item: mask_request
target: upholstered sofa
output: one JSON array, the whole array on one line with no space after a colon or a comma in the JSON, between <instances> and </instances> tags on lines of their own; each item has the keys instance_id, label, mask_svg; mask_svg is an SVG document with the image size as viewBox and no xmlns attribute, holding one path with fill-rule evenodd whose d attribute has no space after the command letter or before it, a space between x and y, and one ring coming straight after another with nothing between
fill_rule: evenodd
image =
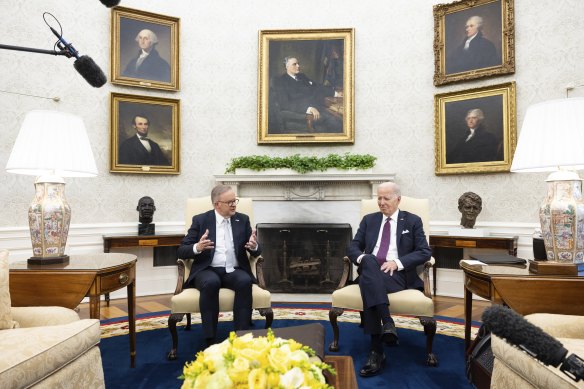
<instances>
[{"instance_id":1,"label":"upholstered sofa","mask_svg":"<svg viewBox=\"0 0 584 389\"><path fill-rule=\"evenodd\" d=\"M0 251L0 388L105 388L103 370L100 351L98 346L100 339L99 320L89 319L81 320L75 311L61 307L10 307L10 298L8 286L8 251Z\"/></svg>"},{"instance_id":2,"label":"upholstered sofa","mask_svg":"<svg viewBox=\"0 0 584 389\"><path fill-rule=\"evenodd\" d=\"M492 336L492 349L494 357L494 366L491 381L491 388L499 389L518 388L584 388L584 384L582 380L577 383L557 368L544 365L518 348L495 336ZM562 343L565 348L569 350L569 354L575 354L584 358L584 317L579 316L537 313L525 316L528 321L539 327Z\"/></svg>"}]
</instances>

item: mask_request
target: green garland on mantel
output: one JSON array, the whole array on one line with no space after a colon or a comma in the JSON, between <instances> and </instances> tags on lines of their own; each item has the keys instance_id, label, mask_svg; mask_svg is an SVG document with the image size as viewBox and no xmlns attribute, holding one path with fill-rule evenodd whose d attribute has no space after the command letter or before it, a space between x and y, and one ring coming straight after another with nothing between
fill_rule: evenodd
<instances>
[{"instance_id":1,"label":"green garland on mantel","mask_svg":"<svg viewBox=\"0 0 584 389\"><path fill-rule=\"evenodd\" d=\"M300 173L306 173L316 171L326 171L327 169L334 168L344 170L355 169L362 170L369 169L373 167L377 158L368 154L356 154L352 155L347 153L343 155L331 154L325 157L307 156L301 156L297 154L286 157L272 157L264 155L256 155L237 157L231 159L225 171L225 174L234 174L236 170L243 168L258 171L269 169L288 168Z\"/></svg>"}]
</instances>

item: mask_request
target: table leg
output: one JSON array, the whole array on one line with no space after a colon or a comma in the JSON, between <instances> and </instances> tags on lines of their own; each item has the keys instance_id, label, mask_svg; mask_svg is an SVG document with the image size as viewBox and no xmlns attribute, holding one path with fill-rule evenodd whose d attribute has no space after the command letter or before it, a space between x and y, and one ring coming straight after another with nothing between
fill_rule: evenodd
<instances>
[{"instance_id":1,"label":"table leg","mask_svg":"<svg viewBox=\"0 0 584 389\"><path fill-rule=\"evenodd\" d=\"M437 285L437 260L432 267L433 273L433 293L434 297L436 297Z\"/></svg>"},{"instance_id":2,"label":"table leg","mask_svg":"<svg viewBox=\"0 0 584 389\"><path fill-rule=\"evenodd\" d=\"M96 295L98 296L89 296L89 300L90 305L89 310L90 318L95 319L100 319L100 295Z\"/></svg>"},{"instance_id":3,"label":"table leg","mask_svg":"<svg viewBox=\"0 0 584 389\"><path fill-rule=\"evenodd\" d=\"M464 290L464 303L465 323L465 327L464 331L465 337L465 352L470 345L470 333L472 317L472 293L465 285ZM465 283L466 281L466 275L465 277Z\"/></svg>"},{"instance_id":4,"label":"table leg","mask_svg":"<svg viewBox=\"0 0 584 389\"><path fill-rule=\"evenodd\" d=\"M128 316L129 335L130 341L131 368L135 368L136 343L135 324L136 326L135 301L135 278L132 282L127 285Z\"/></svg>"}]
</instances>

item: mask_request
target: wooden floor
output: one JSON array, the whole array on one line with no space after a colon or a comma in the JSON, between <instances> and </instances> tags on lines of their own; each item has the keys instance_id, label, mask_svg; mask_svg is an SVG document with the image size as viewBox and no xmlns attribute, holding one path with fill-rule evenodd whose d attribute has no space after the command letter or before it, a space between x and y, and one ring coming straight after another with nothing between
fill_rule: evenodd
<instances>
[{"instance_id":1,"label":"wooden floor","mask_svg":"<svg viewBox=\"0 0 584 389\"><path fill-rule=\"evenodd\" d=\"M437 296L434 298L435 306L435 314L439 316L445 316L455 318L464 319L464 300L460 298ZM136 313L139 314L164 311L169 311L171 294L162 295L138 297L136 303ZM127 316L127 303L126 299L111 300L109 308L102 299L101 306L101 319L109 319ZM473 311L472 320L481 321L481 316L484 310L491 305L490 302L474 300L473 303ZM79 315L83 318L89 318L89 304L81 304L79 307ZM314 303L317 304L328 304L326 303Z\"/></svg>"}]
</instances>

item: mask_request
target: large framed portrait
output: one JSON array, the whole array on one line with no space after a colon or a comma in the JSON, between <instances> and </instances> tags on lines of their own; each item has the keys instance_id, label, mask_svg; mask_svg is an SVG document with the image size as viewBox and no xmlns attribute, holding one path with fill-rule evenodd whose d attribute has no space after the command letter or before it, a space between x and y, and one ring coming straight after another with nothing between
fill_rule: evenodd
<instances>
[{"instance_id":1,"label":"large framed portrait","mask_svg":"<svg viewBox=\"0 0 584 389\"><path fill-rule=\"evenodd\" d=\"M120 7L116 7L111 10L111 83L116 84L173 91L179 91L179 18L156 14L144 11Z\"/></svg>"},{"instance_id":2,"label":"large framed portrait","mask_svg":"<svg viewBox=\"0 0 584 389\"><path fill-rule=\"evenodd\" d=\"M434 6L434 43L435 65L434 83L436 86L485 77L515 73L514 24L514 0L463 0L447 4L439 4Z\"/></svg>"},{"instance_id":3,"label":"large framed portrait","mask_svg":"<svg viewBox=\"0 0 584 389\"><path fill-rule=\"evenodd\" d=\"M516 103L515 82L492 86L435 95L435 171L436 175L449 174L509 172L516 145L517 134L516 129Z\"/></svg>"},{"instance_id":4,"label":"large framed portrait","mask_svg":"<svg viewBox=\"0 0 584 389\"><path fill-rule=\"evenodd\" d=\"M110 101L111 107L110 157L110 171L122 173L171 174L180 174L180 142L179 138L180 128L180 101L176 99L162 98L115 93L111 93Z\"/></svg>"},{"instance_id":5,"label":"large framed portrait","mask_svg":"<svg viewBox=\"0 0 584 389\"><path fill-rule=\"evenodd\" d=\"M259 32L259 58L258 125L257 138L258 144L299 143L354 143L354 29L275 30L264 30Z\"/></svg>"}]
</instances>

